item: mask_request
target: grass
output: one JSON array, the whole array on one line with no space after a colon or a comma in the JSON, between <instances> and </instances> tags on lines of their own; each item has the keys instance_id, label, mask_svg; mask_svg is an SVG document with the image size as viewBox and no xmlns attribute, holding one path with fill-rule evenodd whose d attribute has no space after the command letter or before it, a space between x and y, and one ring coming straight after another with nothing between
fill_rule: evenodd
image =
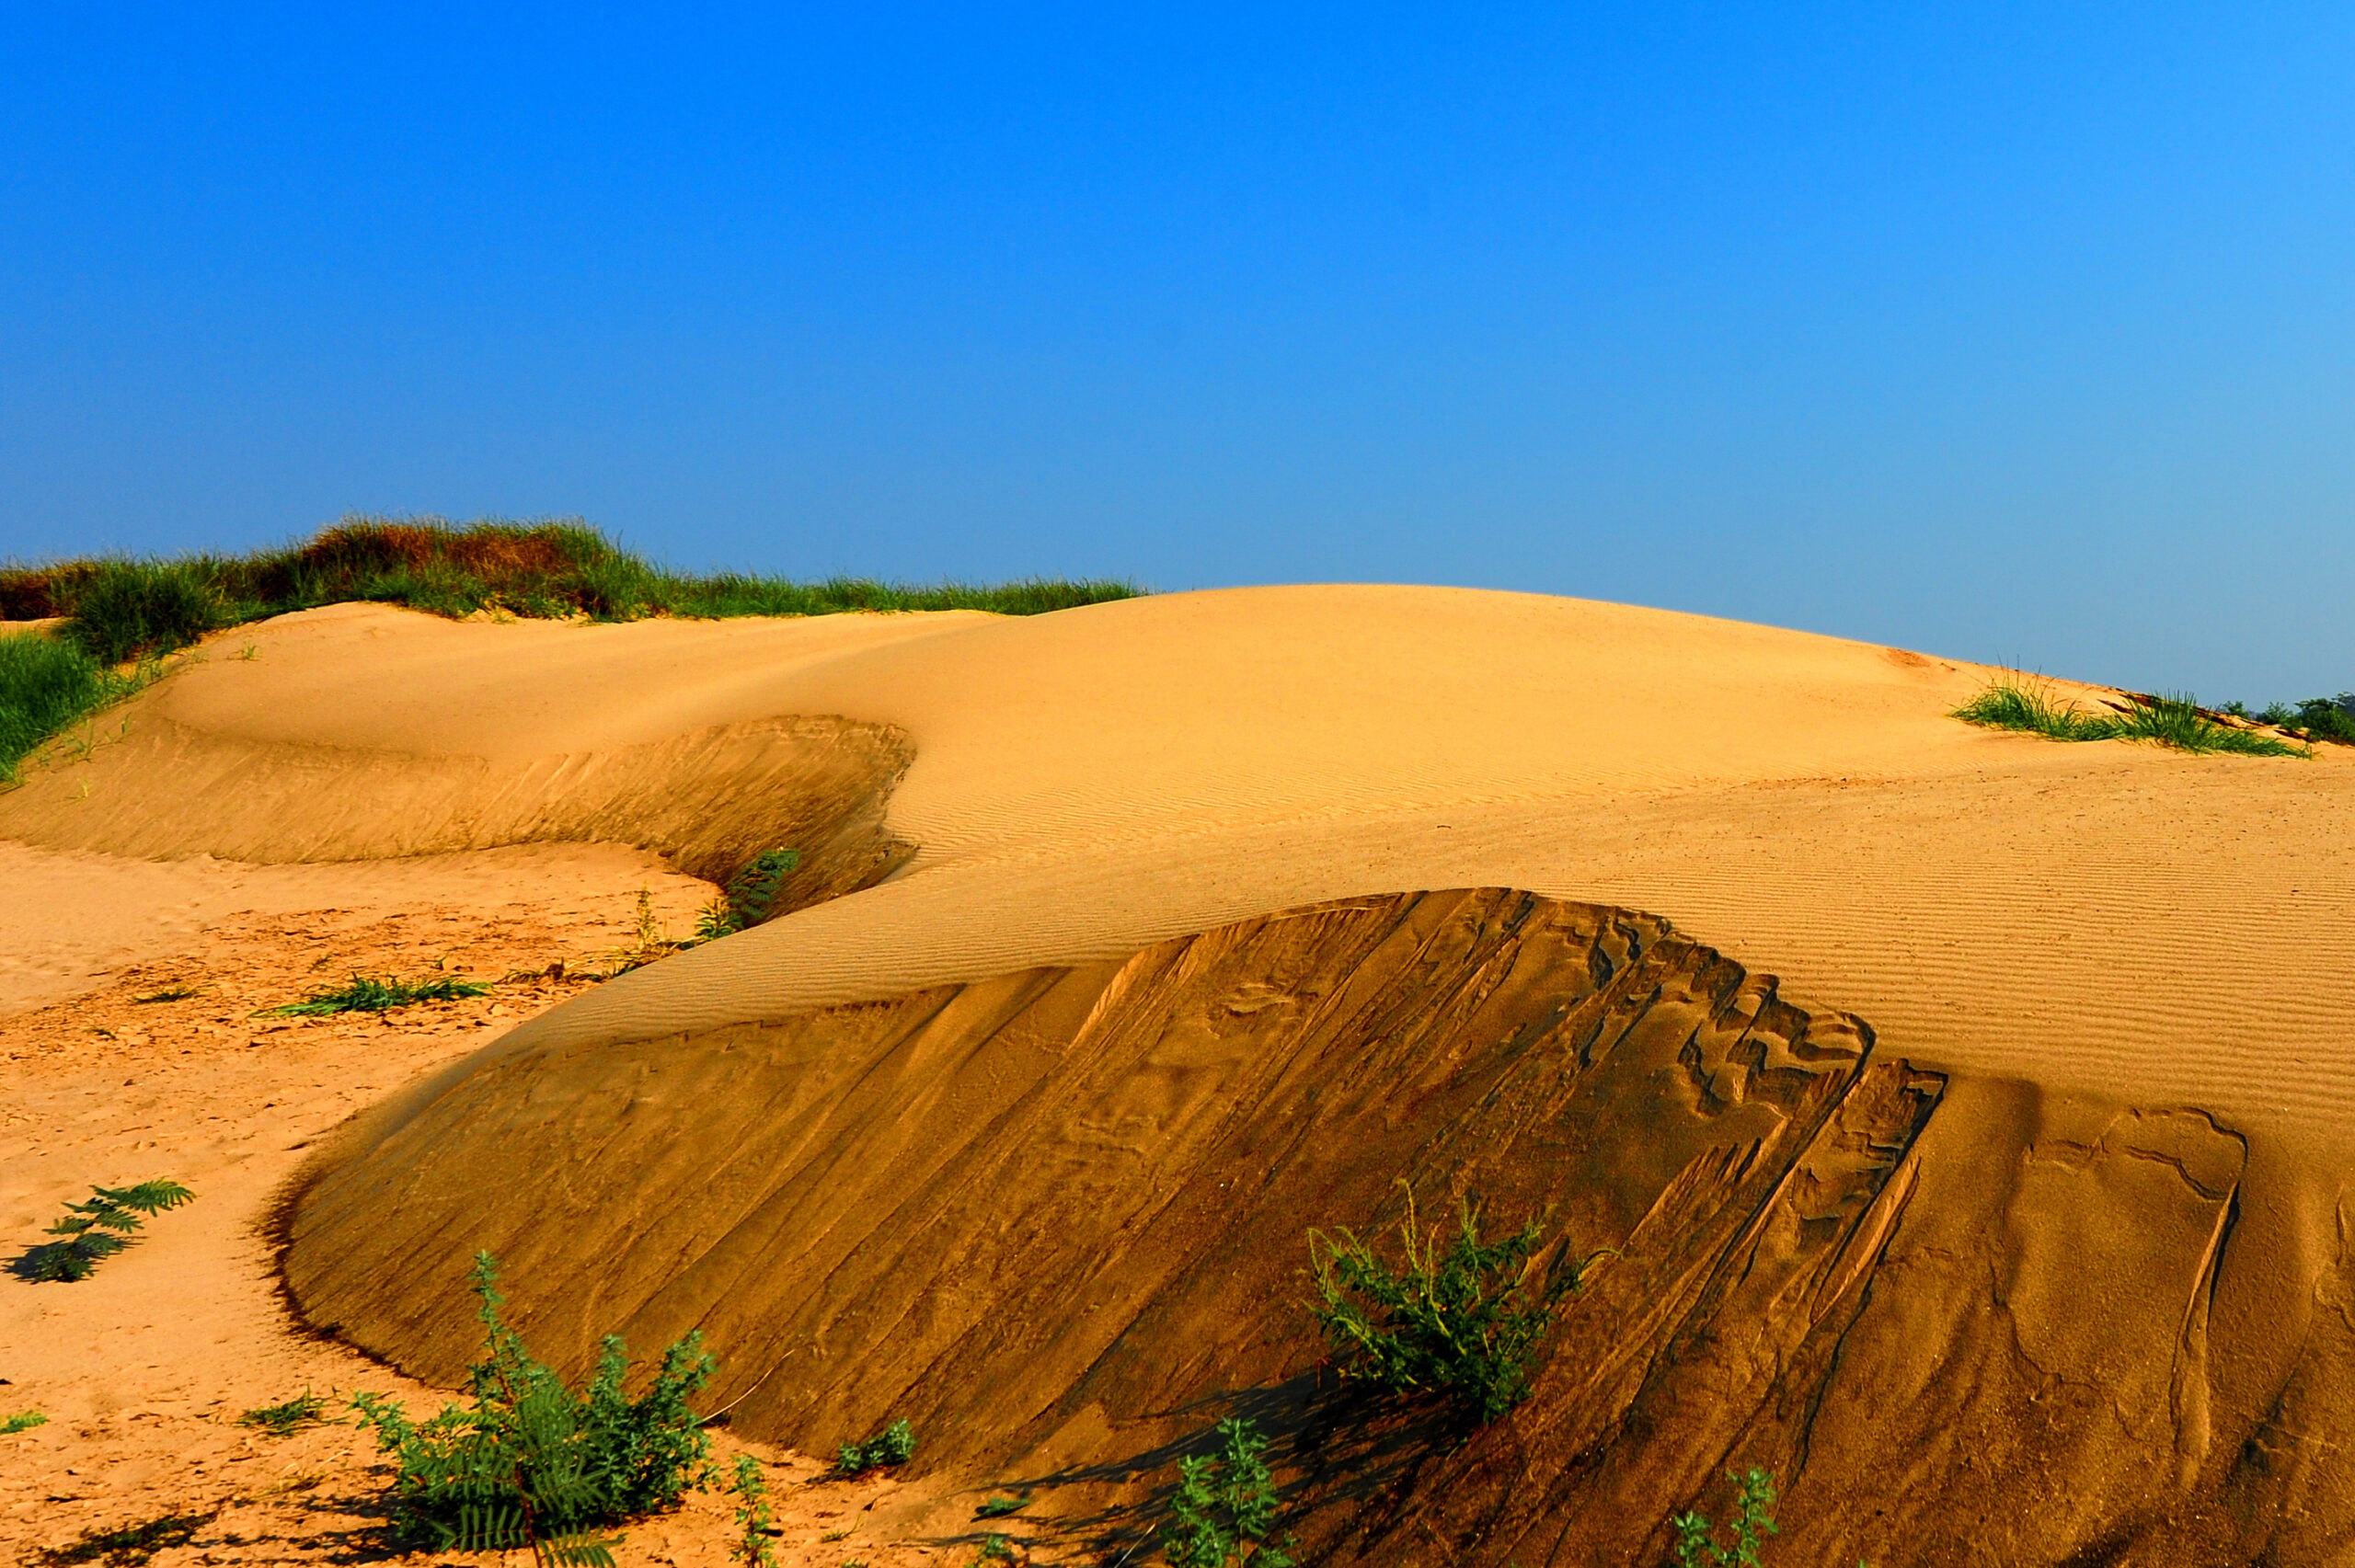
<instances>
[{"instance_id":1,"label":"grass","mask_svg":"<svg viewBox=\"0 0 2355 1568\"><path fill-rule=\"evenodd\" d=\"M0 784L16 783L17 765L49 740L101 710L129 697L155 680L162 670L152 661L127 670L111 670L73 644L36 634L0 634Z\"/></svg>"},{"instance_id":2,"label":"grass","mask_svg":"<svg viewBox=\"0 0 2355 1568\"><path fill-rule=\"evenodd\" d=\"M2061 741L2142 740L2193 754L2221 753L2270 757L2311 757L2311 749L2225 721L2225 713L2202 709L2189 695L2129 696L2123 712L2098 713L2061 698L2040 683L2009 676L1998 679L1950 715L1978 727L2028 733Z\"/></svg>"},{"instance_id":3,"label":"grass","mask_svg":"<svg viewBox=\"0 0 2355 1568\"><path fill-rule=\"evenodd\" d=\"M47 1424L49 1419L46 1414L36 1411L26 1411L0 1419L0 1436L12 1436Z\"/></svg>"},{"instance_id":4,"label":"grass","mask_svg":"<svg viewBox=\"0 0 2355 1568\"><path fill-rule=\"evenodd\" d=\"M1124 581L1033 578L1005 584L913 586L844 577L808 582L735 572L701 575L677 573L631 555L579 520L525 522L485 519L463 526L437 517L405 519L351 515L304 543L238 556L200 555L169 561L130 559L77 560L0 570L0 620L65 616L70 642L104 665L186 646L211 631L302 609L353 601L388 602L456 618L482 611L522 616L626 621L655 615L703 618L814 615L851 611L982 610L1008 614L1031 614L1136 596L1143 590Z\"/></svg>"},{"instance_id":5,"label":"grass","mask_svg":"<svg viewBox=\"0 0 2355 1568\"><path fill-rule=\"evenodd\" d=\"M976 1517L990 1518L1010 1516L1028 1506L1032 1500L1028 1496L1014 1496L997 1495L987 1498L976 1510Z\"/></svg>"},{"instance_id":6,"label":"grass","mask_svg":"<svg viewBox=\"0 0 2355 1568\"><path fill-rule=\"evenodd\" d=\"M40 1282L75 1282L88 1278L100 1262L131 1245L147 1217L192 1202L194 1193L173 1180L157 1178L125 1188L93 1187L90 1199L67 1203L65 1215L46 1230L62 1240L34 1246L19 1259L15 1268L25 1277Z\"/></svg>"},{"instance_id":7,"label":"grass","mask_svg":"<svg viewBox=\"0 0 2355 1568\"><path fill-rule=\"evenodd\" d=\"M1311 1276L1318 1299L1309 1306L1333 1350L1338 1372L1396 1395L1445 1399L1478 1425L1497 1420L1527 1396L1539 1342L1561 1297L1577 1289L1601 1252L1549 1280L1533 1280L1534 1259L1546 1244L1542 1220L1534 1219L1499 1240L1483 1241L1478 1212L1468 1200L1459 1200L1454 1235L1442 1247L1440 1228L1419 1228L1410 1186L1398 1231L1405 1261L1396 1265L1348 1229L1309 1232Z\"/></svg>"},{"instance_id":8,"label":"grass","mask_svg":"<svg viewBox=\"0 0 2355 1568\"><path fill-rule=\"evenodd\" d=\"M97 1562L110 1568L139 1568L160 1551L187 1545L198 1532L216 1516L213 1514L175 1514L106 1531L87 1531L73 1545L42 1552L30 1560L45 1568L68 1568L72 1565Z\"/></svg>"},{"instance_id":9,"label":"grass","mask_svg":"<svg viewBox=\"0 0 2355 1568\"><path fill-rule=\"evenodd\" d=\"M276 1437L288 1437L304 1427L326 1424L326 1402L319 1396L306 1390L304 1393L280 1404L246 1410L238 1418L239 1425L254 1427Z\"/></svg>"},{"instance_id":10,"label":"grass","mask_svg":"<svg viewBox=\"0 0 2355 1568\"><path fill-rule=\"evenodd\" d=\"M472 1274L487 1347L469 1373L470 1405L450 1404L421 1424L383 1396L357 1393L351 1406L396 1463L392 1510L403 1538L438 1552L529 1550L539 1567L613 1568L611 1525L674 1506L685 1489L708 1480L709 1439L686 1401L706 1385L716 1366L695 1332L669 1347L635 1401L624 1392L630 1370L622 1341L608 1335L586 1389L577 1393L534 1356L501 1316L496 1261L481 1252Z\"/></svg>"},{"instance_id":11,"label":"grass","mask_svg":"<svg viewBox=\"0 0 2355 1568\"><path fill-rule=\"evenodd\" d=\"M317 992L303 1001L262 1011L266 1016L325 1016L351 1012L380 1013L425 1001L448 1001L489 995L492 988L482 983L449 977L437 977L410 981L393 977L379 979L354 974L346 984L334 990Z\"/></svg>"}]
</instances>

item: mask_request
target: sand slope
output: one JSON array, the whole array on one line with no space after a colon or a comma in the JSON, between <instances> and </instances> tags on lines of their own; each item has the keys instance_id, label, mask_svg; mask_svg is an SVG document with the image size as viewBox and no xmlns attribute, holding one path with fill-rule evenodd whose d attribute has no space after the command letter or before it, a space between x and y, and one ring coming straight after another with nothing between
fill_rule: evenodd
<instances>
[{"instance_id":1,"label":"sand slope","mask_svg":"<svg viewBox=\"0 0 2355 1568\"><path fill-rule=\"evenodd\" d=\"M623 979L542 1017L370 1126L382 1162L349 1181L424 1195L395 1155L409 1135L461 1163L538 1127L492 1090L511 1076L582 1093L629 1061L716 1072L752 1022L783 1022L813 1065L864 1047L842 1006L971 985L1011 996L1041 967L1112 974L1155 944L1292 907L1423 888L1504 887L1661 915L1752 973L1870 1022L1876 1061L1945 1081L1873 1266L1873 1300L1891 1304L1861 1380L1828 1379L1785 1467L1863 1477L1879 1444L1927 1458L1881 1473L1882 1491L1930 1482L1947 1544L1915 1560L1960 1561L1972 1507L2039 1508L2051 1529L2014 1536L2008 1561L2054 1561L2165 1537L2198 1561L2322 1561L2350 1539L2332 1436L2355 1408L2355 1364L2343 1347L2340 1199L2355 1143L2346 1088L2355 1066L2355 767L2336 750L2310 761L2188 758L2115 743L2074 748L1974 731L1943 716L1986 672L1915 654L1656 612L1515 595L1364 588L1255 589L1129 601L1019 622L959 615L698 626L459 626L357 607L262 627L257 660L215 659L141 701L125 738L0 801L0 834L93 851L321 859L388 853L383 830L454 766L491 782L435 795L451 845L585 831L669 849L695 818L657 809L720 777L698 853L717 864L800 819L862 822L846 843L915 846L890 880ZM718 1220L689 1172L713 1111L691 1095L646 1101L630 1145L638 1227L679 1209L692 1235L645 1266L676 1299L706 1300ZM432 1336L383 1286L387 1260L427 1232L330 1247L329 1208L293 1266L357 1338L433 1361ZM1750 1433L1689 1417L1690 1450L1612 1505L1657 1519ZM631 785L593 811L500 817L482 805L627 760ZM1810 1343L1759 1301L1741 1388L1783 1389ZM309 779L262 812L176 794L145 760L190 776ZM774 1394L775 1430L807 1436L791 1413L859 1402L872 1391L815 1374ZM796 745L866 736L883 764L794 778ZM1685 1412L1751 1410L1788 1441L1791 1412L1724 1382L1676 1396ZM1464 1476L1447 1485L1457 1544L1499 1529L1497 1493ZM469 1227L522 1237L533 1196L514 1194L430 1232L455 1248ZM1533 1449L1577 1457L1574 1492L1612 1468L1610 1424ZM1152 1354L1210 1358L1202 1377L1257 1375L1184 1334ZM591 1138L550 1181L608 1183ZM1542 1546L1522 1525L1519 1561L1581 1561L1578 1541ZM1748 1233L1731 1209L1710 1257L1731 1258ZM1633 1180L1611 1201L1639 1215L1662 1199ZM1572 1501L1554 1482L1516 1471L1522 1494ZM729 761L749 735L770 761Z\"/></svg>"}]
</instances>

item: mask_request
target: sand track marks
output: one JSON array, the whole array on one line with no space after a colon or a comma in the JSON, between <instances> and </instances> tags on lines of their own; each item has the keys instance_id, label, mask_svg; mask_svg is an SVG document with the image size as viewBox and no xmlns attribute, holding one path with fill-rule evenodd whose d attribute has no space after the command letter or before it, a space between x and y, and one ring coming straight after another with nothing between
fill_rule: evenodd
<instances>
[{"instance_id":1,"label":"sand track marks","mask_svg":"<svg viewBox=\"0 0 2355 1568\"><path fill-rule=\"evenodd\" d=\"M293 1206L285 1276L304 1312L431 1380L452 1380L474 1349L459 1279L475 1247L499 1253L534 1342L577 1366L608 1326L647 1348L699 1325L718 1351L738 1430L814 1452L902 1414L925 1436L919 1464L982 1484L1039 1488L1029 1522L1086 1550L1120 1551L1179 1444L1228 1412L1249 1412L1279 1435L1294 1526L1317 1562L1571 1564L1660 1561L1671 1512L1717 1498L1728 1465L1765 1464L1784 1482L1782 1552L1795 1562L2162 1562L2325 1561L2345 1531L2324 1435L2355 1367L2344 1258L2307 1282L2318 1304L2289 1383L2247 1408L2246 1317L2212 1311L2235 1250L2245 1143L2202 1114L2103 1107L1987 1079L1949 1080L1885 1056L1861 1020L1808 1006L1650 916L1488 889L1351 898L1241 921L1097 965L1050 967L688 1036L607 1045L552 1042L486 1055L431 1096L385 1111L325 1156ZM1330 1379L1298 1301L1306 1229L1397 1214L1401 1179L1434 1211L1453 1193L1476 1194L1504 1219L1552 1206L1573 1250L1619 1249L1562 1316L1531 1402L1462 1447L1413 1420L1377 1420Z\"/></svg>"}]
</instances>

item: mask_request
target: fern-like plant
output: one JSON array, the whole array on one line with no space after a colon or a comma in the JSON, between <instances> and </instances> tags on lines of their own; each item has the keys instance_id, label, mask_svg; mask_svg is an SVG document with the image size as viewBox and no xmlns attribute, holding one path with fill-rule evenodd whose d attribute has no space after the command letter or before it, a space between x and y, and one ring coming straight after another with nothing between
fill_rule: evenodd
<instances>
[{"instance_id":1,"label":"fern-like plant","mask_svg":"<svg viewBox=\"0 0 2355 1568\"><path fill-rule=\"evenodd\" d=\"M1178 1484L1169 1502L1170 1520L1159 1531L1171 1568L1224 1568L1230 1562L1267 1568L1292 1568L1293 1557L1268 1539L1274 1528L1279 1500L1272 1473L1264 1458L1268 1443L1252 1421L1240 1417L1224 1420L1215 1428L1223 1445L1218 1454L1180 1458Z\"/></svg>"},{"instance_id":2,"label":"fern-like plant","mask_svg":"<svg viewBox=\"0 0 2355 1568\"><path fill-rule=\"evenodd\" d=\"M32 1247L20 1263L19 1270L37 1281L74 1282L87 1278L100 1261L130 1246L146 1218L191 1201L195 1195L184 1185L168 1179L155 1179L124 1188L94 1187L91 1199L68 1203L66 1215L47 1228L48 1233L63 1239Z\"/></svg>"},{"instance_id":3,"label":"fern-like plant","mask_svg":"<svg viewBox=\"0 0 2355 1568\"><path fill-rule=\"evenodd\" d=\"M1561 1297L1577 1288L1601 1252L1548 1282L1530 1280L1534 1260L1545 1244L1544 1222L1535 1219L1501 1239L1483 1241L1478 1212L1469 1200L1459 1200L1455 1233L1442 1247L1440 1228L1420 1229L1412 1188L1404 1183L1407 1207L1398 1232L1404 1261L1396 1265L1350 1230L1309 1232L1311 1274L1317 1299L1310 1305L1344 1377L1367 1382L1395 1395L1444 1397L1478 1425L1494 1421L1528 1396L1536 1347Z\"/></svg>"},{"instance_id":4,"label":"fern-like plant","mask_svg":"<svg viewBox=\"0 0 2355 1568\"><path fill-rule=\"evenodd\" d=\"M717 1365L694 1332L666 1350L648 1391L633 1402L623 1392L628 1364L623 1341L609 1335L585 1391L577 1394L529 1353L518 1333L502 1321L496 1260L481 1252L471 1272L486 1336L485 1355L470 1370L471 1406L451 1405L421 1424L383 1397L361 1392L351 1401L363 1425L373 1427L381 1451L396 1456L394 1509L403 1535L437 1551L530 1550L540 1568L612 1568L610 1525L674 1505L684 1490L707 1479L709 1441L686 1401L705 1385Z\"/></svg>"}]
</instances>

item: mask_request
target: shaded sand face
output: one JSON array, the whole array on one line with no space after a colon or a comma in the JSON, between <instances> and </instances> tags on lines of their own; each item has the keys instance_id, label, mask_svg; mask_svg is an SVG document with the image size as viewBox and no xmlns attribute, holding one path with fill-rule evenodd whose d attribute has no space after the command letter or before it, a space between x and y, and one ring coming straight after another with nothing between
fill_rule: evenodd
<instances>
[{"instance_id":1,"label":"shaded sand face","mask_svg":"<svg viewBox=\"0 0 2355 1568\"><path fill-rule=\"evenodd\" d=\"M123 738L0 801L0 834L87 853L317 861L592 837L638 842L709 865L807 833L835 899L618 979L513 1031L479 1058L380 1109L327 1165L296 1224L292 1276L362 1343L448 1371L417 1299L387 1287L392 1260L497 1237L546 1252L546 1291L518 1278L518 1300L559 1345L594 1331L579 1303L604 1257L687 1227L599 1288L598 1310L726 1318L719 1280L790 1269L810 1243L781 1221L744 1260L720 1244L772 1190L693 1176L709 1139L766 1148L731 1088L660 1093L662 1074L706 1085L769 1024L797 1042L760 1104L798 1127L871 1017L928 995L1003 996L1042 969L1117 976L1159 944L1285 909L1420 888L1508 887L1662 918L1818 1016L1866 1020L1874 1064L1940 1088L1922 1131L1901 1138L1797 1116L1687 1146L1626 1107L1667 1093L1657 1061L1616 1090L1612 1152L1571 1164L1606 1233L1634 1237L1699 1197L1763 1217L1780 1201L1815 1253L1792 1299L1731 1303L1711 1286L1758 1238L1740 1223L1699 1227L1698 1295L1636 1269L1666 1314L1590 1325L1702 1380L1613 1402L1559 1389L1522 1446L1556 1480L1479 1459L1433 1494L1434 1471L1385 1481L1401 1520L1349 1550L1568 1562L1604 1544L1508 1528L1499 1489L1610 1507L1634 1551L1723 1459L1755 1458L1786 1476L1786 1523L1825 1549L1946 1562L1991 1507L2039 1522L2008 1538L2007 1561L2058 1561L2107 1543L2190 1541L2185 1560L2322 1561L2355 1533L2332 1454L2355 1410L2338 1213L2348 1162L2355 769L2333 749L2312 761L2189 758L2114 743L2075 748L1974 731L1944 716L1987 672L1897 651L1626 607L1447 589L1291 589L1169 596L1016 622L968 616L612 627L456 625L359 606L271 623L254 661L213 659L140 701ZM1041 1413L1080 1387L1077 1338L1040 1328L1027 1409L939 1462L1008 1463L1033 1452L1005 1432L1063 1434L1037 1460L1083 1468L1132 1456L1154 1400L1289 1376L1304 1354L1294 1322L1235 1335L1189 1318L1155 1338L1140 1309L1138 1351L1182 1369L1151 1398L1086 1400L1059 1425ZM735 1331L781 1368L747 1417L805 1442L859 1405L906 1405L940 1375L904 1369L901 1393L785 1350L818 1308L776 1297ZM549 1183L627 1181L586 1262L530 1226L546 1195L512 1174L405 1228L350 1217L402 1213L422 1173L531 1145ZM614 1095L614 1074L641 1074L626 1176L597 1164L598 1138L534 1145L550 1094ZM1143 1116L1166 1174L1156 1203L1218 1170L1163 1111ZM1230 1245L1269 1279L1298 1253L1302 1204ZM892 1234L904 1207L834 1196L794 1222ZM1257 1102L1247 1050L1196 1068L1191 1093ZM1808 1347L1864 1297L1889 1315L1813 1371ZM1130 1041L1135 1073L1190 1027L1175 1013ZM1829 1194L1866 1168L1882 1173L1819 1213L1786 1185ZM1874 1152L1836 1182L1815 1162L1850 1145ZM946 1065L907 1073L910 1095L962 1081ZM1394 1150L1384 1168L1470 1176ZM1786 1184L1740 1198L1742 1162ZM1621 1447L1636 1409L1659 1449ZM1109 1139L1090 1181L1133 1157ZM993 1300L989 1271L957 1288Z\"/></svg>"}]
</instances>

